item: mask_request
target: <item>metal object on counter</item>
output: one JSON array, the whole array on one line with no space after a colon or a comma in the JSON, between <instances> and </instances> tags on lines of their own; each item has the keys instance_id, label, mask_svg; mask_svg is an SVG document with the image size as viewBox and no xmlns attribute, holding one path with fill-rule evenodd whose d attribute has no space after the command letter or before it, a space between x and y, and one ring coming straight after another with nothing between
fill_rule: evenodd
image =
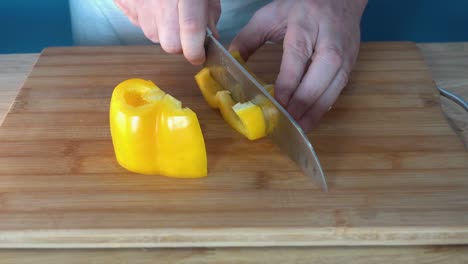
<instances>
[{"instance_id":1,"label":"metal object on counter","mask_svg":"<svg viewBox=\"0 0 468 264\"><path fill-rule=\"evenodd\" d=\"M463 108L464 108L464 110L468 112L468 103L461 97L439 86L437 86L438 89L441 95L445 97L454 102Z\"/></svg>"}]
</instances>

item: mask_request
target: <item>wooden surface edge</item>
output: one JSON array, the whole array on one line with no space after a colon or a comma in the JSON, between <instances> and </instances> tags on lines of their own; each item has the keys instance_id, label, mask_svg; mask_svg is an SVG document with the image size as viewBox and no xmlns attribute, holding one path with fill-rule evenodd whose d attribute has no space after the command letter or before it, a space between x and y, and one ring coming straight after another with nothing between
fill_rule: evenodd
<instances>
[{"instance_id":1,"label":"wooden surface edge","mask_svg":"<svg viewBox=\"0 0 468 264\"><path fill-rule=\"evenodd\" d=\"M355 264L362 264L377 263L381 264L410 263L428 264L439 263L464 264L468 263L468 255L464 246L421 246L415 247L399 246L384 247L286 247L264 248L260 249L244 247L238 248L200 248L170 249L149 249L145 248L137 249L8 249L0 250L0 260L1 264L58 263L75 263L79 264L86 263L176 263L203 264L240 263L244 264L267 263L296 264L300 263Z\"/></svg>"},{"instance_id":2,"label":"wooden surface edge","mask_svg":"<svg viewBox=\"0 0 468 264\"><path fill-rule=\"evenodd\" d=\"M36 64L40 56L40 53L30 53L26 54L6 54L0 55L0 127L9 112L14 102L19 94L20 89L23 87L26 80L33 68Z\"/></svg>"},{"instance_id":3,"label":"wooden surface edge","mask_svg":"<svg viewBox=\"0 0 468 264\"><path fill-rule=\"evenodd\" d=\"M446 228L436 227L411 227L389 228L385 227L365 228L352 228L348 227L315 229L301 228L276 229L272 228L235 228L219 230L213 228L191 229L148 229L70 230L46 231L9 231L0 233L0 248L149 248L170 248L225 247L259 247L308 246L361 246L424 245L455 245L468 244L468 226Z\"/></svg>"}]
</instances>

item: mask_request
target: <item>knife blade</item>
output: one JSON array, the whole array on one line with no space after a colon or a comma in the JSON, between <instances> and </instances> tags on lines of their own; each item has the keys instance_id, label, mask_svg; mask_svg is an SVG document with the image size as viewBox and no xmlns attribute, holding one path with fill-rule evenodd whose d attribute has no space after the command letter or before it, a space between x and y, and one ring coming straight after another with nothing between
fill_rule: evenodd
<instances>
[{"instance_id":1,"label":"knife blade","mask_svg":"<svg viewBox=\"0 0 468 264\"><path fill-rule=\"evenodd\" d=\"M261 107L267 122L267 126L268 136L276 146L292 160L304 173L307 176L325 192L329 191L328 190L327 182L318 158L311 143L306 135L297 123L290 115L258 82L224 47L213 35L209 29L205 43L206 59L203 67L209 68L212 77L222 85L226 89L230 91L234 100L241 102L251 101ZM274 112L275 119L270 118Z\"/></svg>"}]
</instances>

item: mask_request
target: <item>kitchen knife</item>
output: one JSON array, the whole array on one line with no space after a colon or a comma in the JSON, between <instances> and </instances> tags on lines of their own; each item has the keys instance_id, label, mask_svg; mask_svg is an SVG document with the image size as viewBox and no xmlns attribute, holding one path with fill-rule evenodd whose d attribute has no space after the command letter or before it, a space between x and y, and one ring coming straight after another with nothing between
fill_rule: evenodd
<instances>
[{"instance_id":1,"label":"kitchen knife","mask_svg":"<svg viewBox=\"0 0 468 264\"><path fill-rule=\"evenodd\" d=\"M301 168L305 175L309 176L324 192L328 191L326 179L319 161L312 145L306 135L297 123L289 114L258 82L224 47L213 35L209 29L205 44L206 56L206 60L204 66L210 69L211 76L226 89L230 91L234 101L241 102L251 101L262 108L267 124L268 136L272 141L284 153Z\"/></svg>"}]
</instances>

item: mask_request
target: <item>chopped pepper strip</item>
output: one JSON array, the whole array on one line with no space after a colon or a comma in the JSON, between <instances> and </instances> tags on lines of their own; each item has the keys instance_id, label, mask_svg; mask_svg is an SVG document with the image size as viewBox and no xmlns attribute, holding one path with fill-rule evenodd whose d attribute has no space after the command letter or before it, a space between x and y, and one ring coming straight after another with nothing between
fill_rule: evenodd
<instances>
[{"instance_id":1,"label":"chopped pepper strip","mask_svg":"<svg viewBox=\"0 0 468 264\"><path fill-rule=\"evenodd\" d=\"M265 136L265 120L261 108L254 104L250 102L244 103L235 103L232 98L229 91L219 91L216 95L219 104L219 108L224 120L233 128L237 131L242 134L250 140L254 140Z\"/></svg>"},{"instance_id":2,"label":"chopped pepper strip","mask_svg":"<svg viewBox=\"0 0 468 264\"><path fill-rule=\"evenodd\" d=\"M255 140L264 137L273 128L276 123L276 110L266 98L254 98L255 104L251 101L243 103L235 102L232 97L230 92L223 88L212 76L208 68L203 68L200 72L195 75L195 79L207 104L211 107L219 110L224 120L235 130L250 140ZM272 95L274 94L274 86L271 84L267 84L256 76L251 71L246 65L239 52L235 51L230 53L248 72L254 76L259 83Z\"/></svg>"},{"instance_id":3,"label":"chopped pepper strip","mask_svg":"<svg viewBox=\"0 0 468 264\"><path fill-rule=\"evenodd\" d=\"M130 79L119 83L113 91L110 108L110 126L113 145L117 161L121 166L130 171L142 174L156 174L170 177L185 178L192 178L203 177L207 175L207 157L203 135L196 114L188 108L182 108L181 102L163 91L152 82L140 79Z\"/></svg>"},{"instance_id":4,"label":"chopped pepper strip","mask_svg":"<svg viewBox=\"0 0 468 264\"><path fill-rule=\"evenodd\" d=\"M216 97L216 93L219 91L223 90L223 89L220 84L211 77L210 70L207 68L203 68L196 76L195 74L195 79L198 84L203 95L203 96L210 107L214 108L218 108L218 101Z\"/></svg>"},{"instance_id":5,"label":"chopped pepper strip","mask_svg":"<svg viewBox=\"0 0 468 264\"><path fill-rule=\"evenodd\" d=\"M263 80L258 77L251 71L249 67L248 68L245 61L241 56L239 51L233 51L229 53L244 67L244 68L264 87L268 84L263 81Z\"/></svg>"}]
</instances>

